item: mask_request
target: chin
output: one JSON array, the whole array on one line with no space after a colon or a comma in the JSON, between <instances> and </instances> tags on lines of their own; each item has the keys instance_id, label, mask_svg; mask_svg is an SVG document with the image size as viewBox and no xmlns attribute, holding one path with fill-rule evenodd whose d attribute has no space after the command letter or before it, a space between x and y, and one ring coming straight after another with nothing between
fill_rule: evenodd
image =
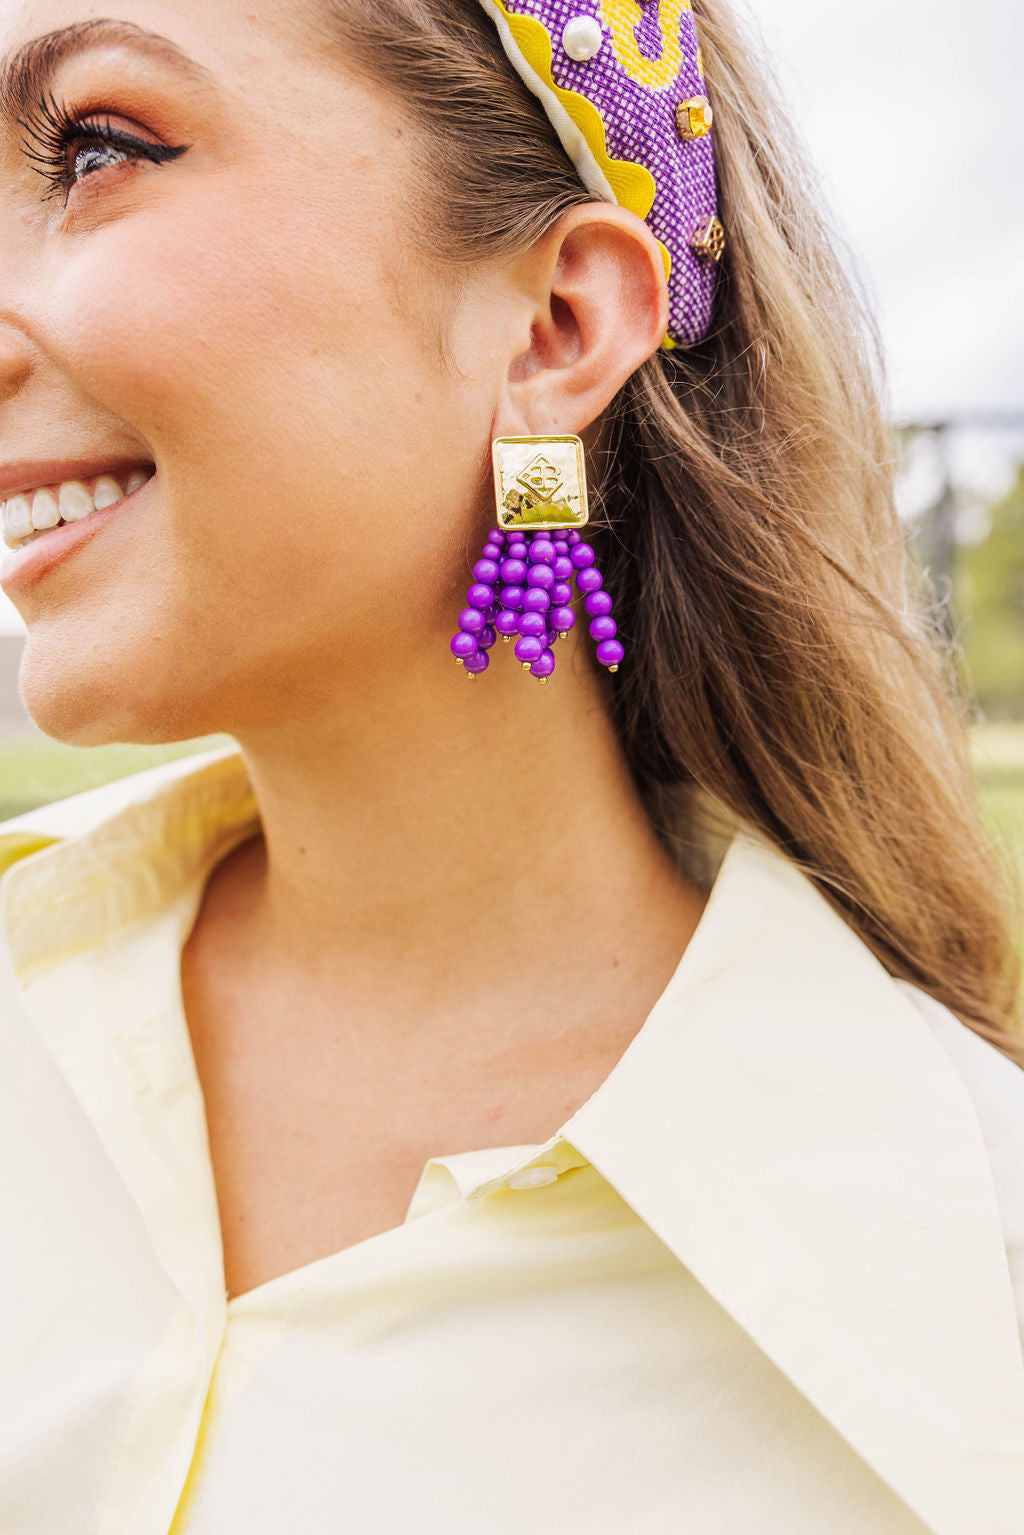
<instances>
[{"instance_id":1,"label":"chin","mask_svg":"<svg viewBox=\"0 0 1024 1535\"><path fill-rule=\"evenodd\" d=\"M205 728L187 702L173 688L162 688L146 676L140 664L119 666L101 654L73 657L57 655L41 636L30 629L21 664L18 687L26 710L41 732L59 742L76 747L90 747L113 744L164 745L215 732L217 727Z\"/></svg>"}]
</instances>

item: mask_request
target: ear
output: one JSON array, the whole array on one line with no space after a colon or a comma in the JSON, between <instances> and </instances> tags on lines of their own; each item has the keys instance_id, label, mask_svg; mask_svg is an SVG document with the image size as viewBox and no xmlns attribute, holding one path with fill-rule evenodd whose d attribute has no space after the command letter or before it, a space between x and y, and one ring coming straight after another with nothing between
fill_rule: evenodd
<instances>
[{"instance_id":1,"label":"ear","mask_svg":"<svg viewBox=\"0 0 1024 1535\"><path fill-rule=\"evenodd\" d=\"M579 434L598 418L627 379L662 344L668 321L668 296L664 256L658 242L640 217L613 204L601 202L572 207L515 265L518 297L526 303L519 319L528 323L528 347L510 354L496 409L493 435Z\"/></svg>"}]
</instances>

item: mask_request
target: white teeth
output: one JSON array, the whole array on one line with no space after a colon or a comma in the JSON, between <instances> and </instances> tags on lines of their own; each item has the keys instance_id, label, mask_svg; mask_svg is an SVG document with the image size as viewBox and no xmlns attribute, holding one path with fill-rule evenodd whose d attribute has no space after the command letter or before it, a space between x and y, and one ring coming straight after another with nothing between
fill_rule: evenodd
<instances>
[{"instance_id":1,"label":"white teeth","mask_svg":"<svg viewBox=\"0 0 1024 1535\"><path fill-rule=\"evenodd\" d=\"M79 481L64 482L60 487L58 502L61 517L66 522L79 520L89 515L95 508L93 497L83 483Z\"/></svg>"},{"instance_id":2,"label":"white teeth","mask_svg":"<svg viewBox=\"0 0 1024 1535\"><path fill-rule=\"evenodd\" d=\"M101 510L122 499L124 492L116 479L111 476L100 476L95 483L93 491L93 499L97 510Z\"/></svg>"},{"instance_id":3,"label":"white teeth","mask_svg":"<svg viewBox=\"0 0 1024 1535\"><path fill-rule=\"evenodd\" d=\"M0 521L4 543L15 549L21 542L28 542L62 522L73 522L86 518L95 510L105 509L141 488L153 476L154 470L140 468L130 472L124 482L124 490L118 477L108 474L87 482L74 480L15 495L0 503Z\"/></svg>"},{"instance_id":4,"label":"white teeth","mask_svg":"<svg viewBox=\"0 0 1024 1535\"><path fill-rule=\"evenodd\" d=\"M27 496L19 494L7 500L3 506L3 536L5 541L12 546L15 540L29 536L33 531L33 527L30 502Z\"/></svg>"},{"instance_id":5,"label":"white teeth","mask_svg":"<svg viewBox=\"0 0 1024 1535\"><path fill-rule=\"evenodd\" d=\"M35 530L45 530L56 526L61 519L56 496L50 491L43 488L34 493L31 511L32 523Z\"/></svg>"}]
</instances>

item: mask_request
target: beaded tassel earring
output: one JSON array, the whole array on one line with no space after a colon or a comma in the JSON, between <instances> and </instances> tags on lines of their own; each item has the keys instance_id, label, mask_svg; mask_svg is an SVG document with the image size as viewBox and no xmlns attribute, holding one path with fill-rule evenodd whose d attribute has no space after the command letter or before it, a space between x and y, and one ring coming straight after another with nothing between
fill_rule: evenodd
<instances>
[{"instance_id":1,"label":"beaded tassel earring","mask_svg":"<svg viewBox=\"0 0 1024 1535\"><path fill-rule=\"evenodd\" d=\"M498 633L507 644L515 640L515 654L524 669L544 683L555 669L554 644L574 627L572 576L584 602L598 662L614 673L625 655L612 614L612 598L606 590L591 546L582 541L578 529L586 524L589 516L582 441L577 436L496 438L492 444L497 522L473 568L474 579L449 648L469 678L486 671Z\"/></svg>"}]
</instances>

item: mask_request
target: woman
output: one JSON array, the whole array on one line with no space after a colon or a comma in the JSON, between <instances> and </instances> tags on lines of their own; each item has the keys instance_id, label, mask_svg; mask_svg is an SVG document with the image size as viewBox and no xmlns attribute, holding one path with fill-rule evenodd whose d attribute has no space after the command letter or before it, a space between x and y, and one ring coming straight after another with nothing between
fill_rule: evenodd
<instances>
[{"instance_id":1,"label":"woman","mask_svg":"<svg viewBox=\"0 0 1024 1535\"><path fill-rule=\"evenodd\" d=\"M41 728L68 743L177 741L224 730L238 742L21 817L3 827L4 1226L16 1245L6 1268L2 1528L28 1532L530 1531L917 1532L1006 1535L1024 1530L1023 1053L1013 907L978 818L951 667L913 601L893 499L873 331L844 276L769 72L722 3L531 0L123 1L103 20L82 0L28 0L0 8L4 107L0 361L7 590L29 628L21 690ZM530 655L526 595L568 575L580 598ZM593 516L553 459L555 439L582 437ZM537 452L493 488L491 444L526 437Z\"/></svg>"}]
</instances>

